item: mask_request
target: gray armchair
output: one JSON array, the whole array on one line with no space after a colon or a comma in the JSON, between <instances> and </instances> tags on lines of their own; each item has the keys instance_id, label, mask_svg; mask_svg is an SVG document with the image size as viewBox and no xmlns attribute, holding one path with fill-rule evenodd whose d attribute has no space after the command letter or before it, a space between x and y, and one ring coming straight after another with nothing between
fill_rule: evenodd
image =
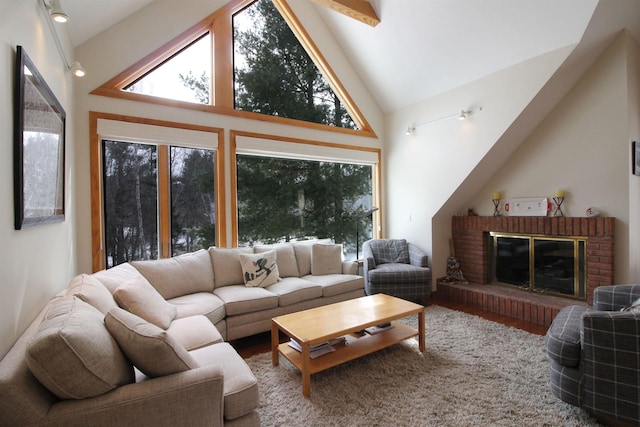
<instances>
[{"instance_id":1,"label":"gray armchair","mask_svg":"<svg viewBox=\"0 0 640 427\"><path fill-rule=\"evenodd\" d=\"M367 241L363 244L363 271L366 295L370 295L378 293L383 293L423 304L431 293L431 270L428 266L428 256L419 248L403 239L375 239Z\"/></svg>"},{"instance_id":2,"label":"gray armchair","mask_svg":"<svg viewBox=\"0 0 640 427\"><path fill-rule=\"evenodd\" d=\"M640 311L633 309L621 310L628 307L640 297L640 285L615 285L595 288L593 308L574 305L563 308L554 319L545 337L545 345L551 364L551 389L554 395L564 402L583 408L604 422L622 425L640 425Z\"/></svg>"}]
</instances>

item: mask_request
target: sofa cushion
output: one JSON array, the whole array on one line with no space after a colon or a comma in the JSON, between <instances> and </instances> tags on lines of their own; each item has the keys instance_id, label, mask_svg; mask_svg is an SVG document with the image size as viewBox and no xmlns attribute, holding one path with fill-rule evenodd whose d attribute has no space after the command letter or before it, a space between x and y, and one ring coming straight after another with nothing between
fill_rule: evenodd
<instances>
[{"instance_id":1,"label":"sofa cushion","mask_svg":"<svg viewBox=\"0 0 640 427\"><path fill-rule=\"evenodd\" d=\"M149 377L158 377L197 368L198 364L178 341L164 330L127 311L120 308L113 308L105 317L105 323L107 328L111 333L126 355L139 370Z\"/></svg>"},{"instance_id":2,"label":"sofa cushion","mask_svg":"<svg viewBox=\"0 0 640 427\"><path fill-rule=\"evenodd\" d=\"M105 314L112 308L116 307L117 304L109 290L97 279L90 275L82 274L73 278L68 285L66 295L74 295L83 301L91 305L97 309L102 313Z\"/></svg>"},{"instance_id":3,"label":"sofa cushion","mask_svg":"<svg viewBox=\"0 0 640 427\"><path fill-rule=\"evenodd\" d=\"M170 299L168 302L175 306L177 310L176 319L198 315L204 315L214 324L225 318L225 311L224 302L218 297L212 293L208 292L200 292Z\"/></svg>"},{"instance_id":4,"label":"sofa cushion","mask_svg":"<svg viewBox=\"0 0 640 427\"><path fill-rule=\"evenodd\" d=\"M581 343L582 315L588 311L588 307L584 306L573 305L562 308L555 317L545 336L545 344L547 351L549 357L562 365L572 367L578 366L580 361Z\"/></svg>"},{"instance_id":5,"label":"sofa cushion","mask_svg":"<svg viewBox=\"0 0 640 427\"><path fill-rule=\"evenodd\" d=\"M363 289L364 287L364 278L358 275L344 274L331 274L329 275L321 275L317 276L311 275L305 276L304 279L318 285L322 288L322 297L330 297L341 294Z\"/></svg>"},{"instance_id":6,"label":"sofa cushion","mask_svg":"<svg viewBox=\"0 0 640 427\"><path fill-rule=\"evenodd\" d=\"M33 374L44 386L61 399L81 399L97 396L134 381L134 370L103 323L104 315L92 306L73 296L66 296L52 301L37 331L30 340L25 356L27 365Z\"/></svg>"},{"instance_id":7,"label":"sofa cushion","mask_svg":"<svg viewBox=\"0 0 640 427\"><path fill-rule=\"evenodd\" d=\"M278 295L278 300L279 306L285 306L312 299L319 298L322 296L322 287L305 279L294 277L289 277L283 279L280 281L267 287L268 290Z\"/></svg>"},{"instance_id":8,"label":"sofa cushion","mask_svg":"<svg viewBox=\"0 0 640 427\"><path fill-rule=\"evenodd\" d=\"M298 266L293 246L291 243L282 243L284 244L266 245L254 245L254 253L262 253L275 249L279 273L281 278L288 277L299 277L300 275L298 270Z\"/></svg>"},{"instance_id":9,"label":"sofa cushion","mask_svg":"<svg viewBox=\"0 0 640 427\"><path fill-rule=\"evenodd\" d=\"M142 261L132 261L131 263L156 289L164 298L168 299L198 292L212 292L214 285L214 272L208 250L202 249L195 252L165 259Z\"/></svg>"},{"instance_id":10,"label":"sofa cushion","mask_svg":"<svg viewBox=\"0 0 640 427\"><path fill-rule=\"evenodd\" d=\"M256 287L247 287L243 285L236 285L232 286L226 286L214 289L214 293L225 303L225 308L227 316L240 314L274 308L278 307L278 296L272 292L264 288Z\"/></svg>"},{"instance_id":11,"label":"sofa cushion","mask_svg":"<svg viewBox=\"0 0 640 427\"><path fill-rule=\"evenodd\" d=\"M326 244L313 244L311 250L311 274L315 275L338 274L342 274L342 246L335 244L330 245Z\"/></svg>"},{"instance_id":12,"label":"sofa cushion","mask_svg":"<svg viewBox=\"0 0 640 427\"><path fill-rule=\"evenodd\" d=\"M142 276L140 275L125 282L118 287L114 293L115 299L121 307L133 313L151 323L163 329L167 329L175 317L177 312L176 307L166 301L150 283Z\"/></svg>"},{"instance_id":13,"label":"sofa cushion","mask_svg":"<svg viewBox=\"0 0 640 427\"><path fill-rule=\"evenodd\" d=\"M431 277L431 270L428 268L415 266L410 264L400 263L386 263L375 266L377 268L367 271L368 281L371 284L381 284L385 285L392 284L407 284L411 285L416 283L422 285L427 284Z\"/></svg>"},{"instance_id":14,"label":"sofa cushion","mask_svg":"<svg viewBox=\"0 0 640 427\"><path fill-rule=\"evenodd\" d=\"M174 320L166 331L172 336L188 351L224 341L220 333L209 319L201 315L195 315Z\"/></svg>"},{"instance_id":15,"label":"sofa cushion","mask_svg":"<svg viewBox=\"0 0 640 427\"><path fill-rule=\"evenodd\" d=\"M111 293L115 292L117 287L124 282L140 274L138 270L129 263L123 263L108 269L102 270L92 274L92 276L100 281Z\"/></svg>"},{"instance_id":16,"label":"sofa cushion","mask_svg":"<svg viewBox=\"0 0 640 427\"><path fill-rule=\"evenodd\" d=\"M260 403L257 380L249 367L233 348L230 344L225 342L206 347L189 352L200 366L205 366L215 364L220 366L223 370L224 382L223 390L224 396L223 410L225 419L232 420L249 413L258 408Z\"/></svg>"},{"instance_id":17,"label":"sofa cushion","mask_svg":"<svg viewBox=\"0 0 640 427\"><path fill-rule=\"evenodd\" d=\"M315 244L333 244L334 242L330 239L314 239L316 240L301 241L292 243L294 250L296 258L296 262L298 267L299 277L311 274L311 247Z\"/></svg>"},{"instance_id":18,"label":"sofa cushion","mask_svg":"<svg viewBox=\"0 0 640 427\"><path fill-rule=\"evenodd\" d=\"M251 287L265 287L277 282L280 278L279 273L275 250L265 252L256 254L238 254L243 272L243 276L245 285Z\"/></svg>"},{"instance_id":19,"label":"sofa cushion","mask_svg":"<svg viewBox=\"0 0 640 427\"><path fill-rule=\"evenodd\" d=\"M244 283L242 267L238 255L241 253L253 254L253 248L222 248L210 247L209 252L215 274L214 284L215 288L232 285L239 285Z\"/></svg>"}]
</instances>

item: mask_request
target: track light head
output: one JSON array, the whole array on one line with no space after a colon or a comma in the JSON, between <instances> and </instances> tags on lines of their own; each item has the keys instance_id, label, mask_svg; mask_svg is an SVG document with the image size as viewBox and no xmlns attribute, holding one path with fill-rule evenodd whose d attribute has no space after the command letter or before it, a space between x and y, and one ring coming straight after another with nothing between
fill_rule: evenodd
<instances>
[{"instance_id":1,"label":"track light head","mask_svg":"<svg viewBox=\"0 0 640 427\"><path fill-rule=\"evenodd\" d=\"M59 23L63 23L67 22L69 18L67 14L63 11L60 5L59 0L50 0L48 4L48 10L50 15L53 20Z\"/></svg>"},{"instance_id":2,"label":"track light head","mask_svg":"<svg viewBox=\"0 0 640 427\"><path fill-rule=\"evenodd\" d=\"M86 71L84 69L78 61L71 62L70 69L74 76L79 77L83 77L86 75Z\"/></svg>"}]
</instances>

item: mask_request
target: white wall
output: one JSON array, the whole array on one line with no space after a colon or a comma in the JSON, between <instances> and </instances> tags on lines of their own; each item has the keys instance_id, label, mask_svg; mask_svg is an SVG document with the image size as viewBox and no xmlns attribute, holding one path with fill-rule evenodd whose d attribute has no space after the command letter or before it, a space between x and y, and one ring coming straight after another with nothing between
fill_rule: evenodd
<instances>
[{"instance_id":1,"label":"white wall","mask_svg":"<svg viewBox=\"0 0 640 427\"><path fill-rule=\"evenodd\" d=\"M596 61L558 101L546 94L557 90L556 74L566 77L557 71L571 51L570 47L531 60L412 107L389 115L387 119L386 150L387 237L403 237L418 243L431 254L434 278L445 276L452 215L466 214L469 207L482 216L493 214L492 192L500 191L504 197L551 197L557 188L565 190L567 197L563 209L567 216L584 216L587 206L599 207L604 215L616 217L616 237L615 282L639 281L637 266L640 250L628 237L635 235L630 226L640 227L640 178L630 177L630 140L639 140L638 46L634 39L623 33ZM443 116L460 109L483 106L483 110L462 123L452 120L417 129L415 136L405 137L401 131L409 124ZM522 122L536 124L528 133L513 131Z\"/></svg>"},{"instance_id":2,"label":"white wall","mask_svg":"<svg viewBox=\"0 0 640 427\"><path fill-rule=\"evenodd\" d=\"M370 138L252 120L235 117L129 101L93 95L89 93L225 4L227 0L189 0L189 8L184 3L171 0L157 0L76 48L76 56L88 73L77 86L76 103L77 118L75 131L80 142L75 159L75 171L79 178L76 192L78 210L87 214L78 217L78 263L80 271L91 272L91 237L89 159L89 112L94 111L224 128L225 153L229 153L229 130L239 130L358 146L381 148L381 141L377 138ZM330 33L312 13L312 6L308 1L292 3L294 10L308 30L340 79L375 131L380 135L384 132L382 114ZM229 189L227 189L227 235L231 234L230 221L231 217ZM227 174L226 183L230 182L228 158L225 169Z\"/></svg>"},{"instance_id":3,"label":"white wall","mask_svg":"<svg viewBox=\"0 0 640 427\"><path fill-rule=\"evenodd\" d=\"M76 255L73 243L75 233L73 205L73 190L75 179L71 165L75 150L75 142L73 133L74 115L72 92L72 78L67 71L57 49L39 0L4 0L1 5L3 20L0 30L0 91L3 95L0 100L0 142L0 225L0 352L0 357L7 353L13 343L49 299L64 287L76 270ZM65 197L66 219L62 222L18 231L14 230L13 161L13 89L15 54L17 44L23 47L65 110L67 117L67 137L66 142L67 156L66 179L67 189ZM62 39L67 49L72 50L63 28Z\"/></svg>"},{"instance_id":4,"label":"white wall","mask_svg":"<svg viewBox=\"0 0 640 427\"><path fill-rule=\"evenodd\" d=\"M469 203L481 214L492 215L491 193L495 191L501 191L504 198L517 197L552 197L556 188L563 189L567 195L562 207L566 216L586 216L586 209L593 206L599 208L604 216L616 217L615 271L614 282L621 283L631 280L629 267L630 169L630 156L627 69L628 37L623 33L606 51L525 142L517 152L497 170L495 174Z\"/></svg>"},{"instance_id":5,"label":"white wall","mask_svg":"<svg viewBox=\"0 0 640 427\"><path fill-rule=\"evenodd\" d=\"M479 163L518 118L572 50L572 45L517 65L449 92L388 115L386 123L385 148L385 187L387 220L385 237L408 239L425 249L431 258L434 279L445 274L448 254L448 242L451 231L450 218L460 207L454 202L455 208L441 214L441 224L431 222L452 197L464 202L474 196L486 178L516 149L520 141L516 139L502 142L503 147L498 156L494 154L493 165L480 174L476 169ZM455 118L416 129L415 135L407 136L404 131L408 125L432 120L475 107L482 107L482 111L476 112L463 122ZM468 178L473 173L477 174L470 183Z\"/></svg>"}]
</instances>

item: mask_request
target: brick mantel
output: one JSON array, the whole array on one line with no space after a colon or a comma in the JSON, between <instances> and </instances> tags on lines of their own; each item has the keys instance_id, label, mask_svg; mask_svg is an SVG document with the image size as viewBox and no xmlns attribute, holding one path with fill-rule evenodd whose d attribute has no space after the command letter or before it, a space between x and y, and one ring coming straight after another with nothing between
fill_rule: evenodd
<instances>
[{"instance_id":1,"label":"brick mantel","mask_svg":"<svg viewBox=\"0 0 640 427\"><path fill-rule=\"evenodd\" d=\"M489 284L491 280L490 255L488 232L518 233L551 236L577 236L586 238L587 246L586 268L587 272L586 294L588 304L592 304L593 291L596 287L612 285L614 272L614 233L615 217L515 217L453 216L452 221L452 234L456 257L467 281L477 284Z\"/></svg>"}]
</instances>

